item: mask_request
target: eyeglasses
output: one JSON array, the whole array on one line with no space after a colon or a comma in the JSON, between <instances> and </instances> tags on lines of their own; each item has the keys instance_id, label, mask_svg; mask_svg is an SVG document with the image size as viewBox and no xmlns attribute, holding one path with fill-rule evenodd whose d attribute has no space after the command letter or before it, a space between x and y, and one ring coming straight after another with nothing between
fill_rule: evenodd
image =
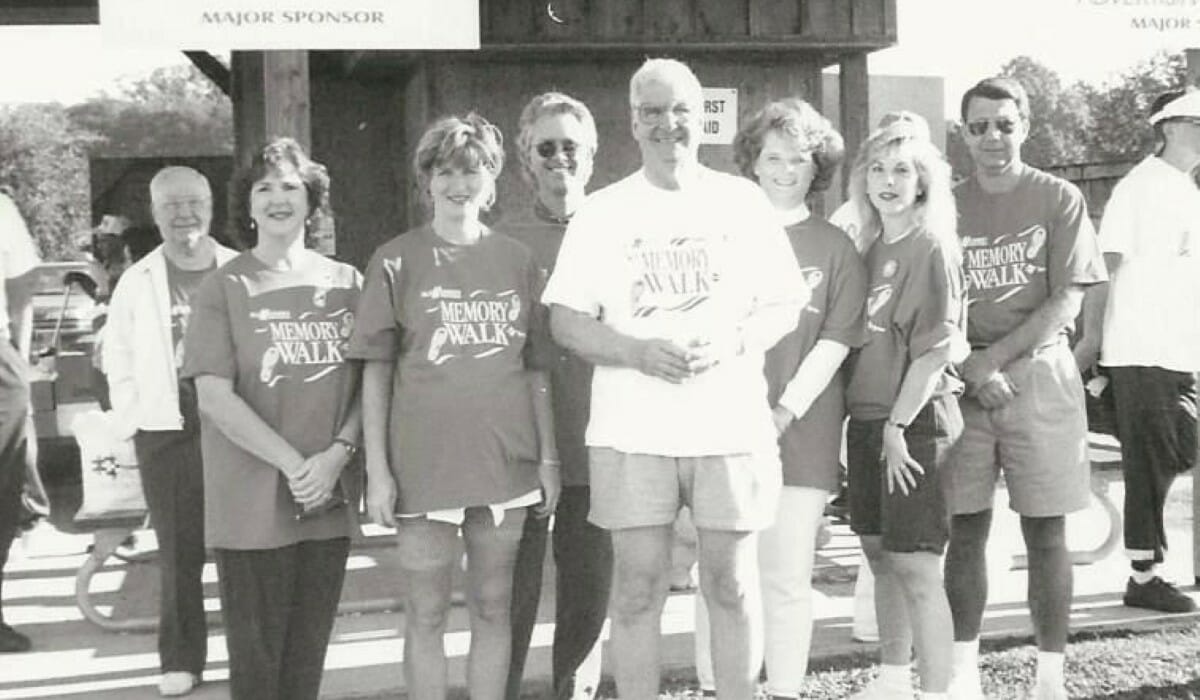
<instances>
[{"instance_id":1,"label":"eyeglasses","mask_svg":"<svg viewBox=\"0 0 1200 700\"><path fill-rule=\"evenodd\" d=\"M191 199L169 200L157 203L156 205L170 213L175 214L185 211L193 212L201 210L211 201L207 198L189 198Z\"/></svg>"},{"instance_id":2,"label":"eyeglasses","mask_svg":"<svg viewBox=\"0 0 1200 700\"><path fill-rule=\"evenodd\" d=\"M670 106L646 104L638 104L634 108L639 120L645 123L661 123L668 114L679 120L686 121L691 119L693 112L692 107L686 103L676 103Z\"/></svg>"},{"instance_id":3,"label":"eyeglasses","mask_svg":"<svg viewBox=\"0 0 1200 700\"><path fill-rule=\"evenodd\" d=\"M965 125L969 134L976 137L985 135L993 125L1001 134L1008 135L1012 134L1017 126L1017 122L1007 118L994 119L996 120L982 119L969 122Z\"/></svg>"},{"instance_id":4,"label":"eyeglasses","mask_svg":"<svg viewBox=\"0 0 1200 700\"><path fill-rule=\"evenodd\" d=\"M580 144L571 139L547 139L536 144L535 150L538 155L543 158L551 158L561 151L564 154L568 156L574 156L580 147Z\"/></svg>"}]
</instances>

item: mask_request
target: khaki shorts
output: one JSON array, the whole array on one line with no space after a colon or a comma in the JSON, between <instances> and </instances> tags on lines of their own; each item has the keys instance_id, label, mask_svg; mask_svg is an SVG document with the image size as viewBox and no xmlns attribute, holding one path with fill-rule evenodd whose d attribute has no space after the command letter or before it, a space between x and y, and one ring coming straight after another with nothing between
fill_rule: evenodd
<instances>
[{"instance_id":1,"label":"khaki shorts","mask_svg":"<svg viewBox=\"0 0 1200 700\"><path fill-rule=\"evenodd\" d=\"M952 511L958 515L992 509L997 478L1002 471L1010 496L1010 507L1021 515L1035 517L1060 516L1086 507L1089 501L1090 466L1084 396L1080 373L1065 342L1039 349L1030 356L1017 359L1004 370L1018 391L1011 402L995 410L984 409L974 398L964 397L960 402L964 423L963 435L951 455L950 481Z\"/></svg>"},{"instance_id":2,"label":"khaki shorts","mask_svg":"<svg viewBox=\"0 0 1200 700\"><path fill-rule=\"evenodd\" d=\"M589 452L589 471L591 482L590 522L599 527L611 530L673 524L681 506L689 505L696 528L728 531L755 531L764 529L773 523L782 482L782 473L777 452L691 457L675 457L625 453L610 448L590 447Z\"/></svg>"}]
</instances>

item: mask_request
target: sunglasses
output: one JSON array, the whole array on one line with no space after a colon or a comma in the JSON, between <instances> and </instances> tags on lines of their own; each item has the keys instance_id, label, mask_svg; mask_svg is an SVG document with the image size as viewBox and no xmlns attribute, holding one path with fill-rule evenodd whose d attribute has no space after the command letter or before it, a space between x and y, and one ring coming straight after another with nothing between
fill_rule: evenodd
<instances>
[{"instance_id":1,"label":"sunglasses","mask_svg":"<svg viewBox=\"0 0 1200 700\"><path fill-rule=\"evenodd\" d=\"M536 144L535 149L538 155L543 158L550 158L561 152L568 156L574 156L581 146L572 139L547 139Z\"/></svg>"},{"instance_id":2,"label":"sunglasses","mask_svg":"<svg viewBox=\"0 0 1200 700\"><path fill-rule=\"evenodd\" d=\"M1013 133L1017 126L1017 122L1007 118L994 119L996 120L980 119L966 123L967 132L973 136L982 136L988 132L993 124L1001 134L1008 135Z\"/></svg>"}]
</instances>

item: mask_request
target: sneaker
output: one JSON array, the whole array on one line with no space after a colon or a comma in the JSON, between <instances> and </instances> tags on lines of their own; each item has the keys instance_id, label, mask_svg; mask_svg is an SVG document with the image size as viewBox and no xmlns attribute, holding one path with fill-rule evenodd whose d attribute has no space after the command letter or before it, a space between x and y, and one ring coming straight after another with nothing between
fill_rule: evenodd
<instances>
[{"instance_id":1,"label":"sneaker","mask_svg":"<svg viewBox=\"0 0 1200 700\"><path fill-rule=\"evenodd\" d=\"M1182 613L1196 611L1196 603L1190 596L1178 590L1175 586L1160 577L1156 576L1142 585L1129 578L1123 600L1125 606L1138 607L1170 613Z\"/></svg>"},{"instance_id":2,"label":"sneaker","mask_svg":"<svg viewBox=\"0 0 1200 700\"><path fill-rule=\"evenodd\" d=\"M982 690L978 672L972 673L968 671L964 673L955 673L952 677L947 694L953 700L987 700Z\"/></svg>"},{"instance_id":3,"label":"sneaker","mask_svg":"<svg viewBox=\"0 0 1200 700\"><path fill-rule=\"evenodd\" d=\"M193 673L182 671L171 671L163 674L159 683L159 694L165 697L170 697L186 695L190 693L196 686L199 682L199 678Z\"/></svg>"},{"instance_id":4,"label":"sneaker","mask_svg":"<svg viewBox=\"0 0 1200 700\"><path fill-rule=\"evenodd\" d=\"M858 692L850 696L848 700L912 700L915 692L911 686L906 689L889 687L884 685L879 678L875 678Z\"/></svg>"},{"instance_id":5,"label":"sneaker","mask_svg":"<svg viewBox=\"0 0 1200 700\"><path fill-rule=\"evenodd\" d=\"M0 622L0 653L4 653L25 652L31 649L31 642L29 638L6 624Z\"/></svg>"},{"instance_id":6,"label":"sneaker","mask_svg":"<svg viewBox=\"0 0 1200 700\"><path fill-rule=\"evenodd\" d=\"M1027 697L1030 700L1068 700L1068 695L1064 685L1060 683L1058 684L1035 682L1035 685L1031 688ZM950 695L955 700L957 700L956 696Z\"/></svg>"}]
</instances>

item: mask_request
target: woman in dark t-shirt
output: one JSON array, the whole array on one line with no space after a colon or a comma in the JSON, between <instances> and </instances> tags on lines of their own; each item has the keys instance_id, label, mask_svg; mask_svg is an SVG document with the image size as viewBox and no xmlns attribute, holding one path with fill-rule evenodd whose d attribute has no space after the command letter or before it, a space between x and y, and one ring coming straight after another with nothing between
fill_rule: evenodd
<instances>
[{"instance_id":1,"label":"woman in dark t-shirt","mask_svg":"<svg viewBox=\"0 0 1200 700\"><path fill-rule=\"evenodd\" d=\"M485 226L478 216L492 204L504 155L499 130L474 113L436 121L419 140L414 162L417 178L433 208L433 221L384 243L370 260L349 356L365 360L363 402L368 512L373 520L397 528L406 612L405 666L412 696L443 697L446 662L443 650L444 615L450 603L452 572L459 562L459 532L467 550L467 593L472 639L468 684L470 697L498 697L503 695L511 642L509 616L514 564L527 506L539 504L538 515L554 512L560 485L547 376L529 368L532 338L539 333L542 276L528 247Z\"/></svg>"},{"instance_id":2,"label":"woman in dark t-shirt","mask_svg":"<svg viewBox=\"0 0 1200 700\"><path fill-rule=\"evenodd\" d=\"M910 647L915 647L923 693L947 692L953 643L951 616L941 576L940 558L948 538L949 517L943 490L945 456L962 429L955 393L961 385L952 374L952 363L966 356L964 286L949 168L940 152L909 123L899 122L874 132L861 147L850 180L851 199L858 208L867 246L865 255L868 277L865 344L852 358L846 395L850 418L847 435L851 520L876 579L875 598L881 638L882 671L862 697L912 695L909 665Z\"/></svg>"}]
</instances>

